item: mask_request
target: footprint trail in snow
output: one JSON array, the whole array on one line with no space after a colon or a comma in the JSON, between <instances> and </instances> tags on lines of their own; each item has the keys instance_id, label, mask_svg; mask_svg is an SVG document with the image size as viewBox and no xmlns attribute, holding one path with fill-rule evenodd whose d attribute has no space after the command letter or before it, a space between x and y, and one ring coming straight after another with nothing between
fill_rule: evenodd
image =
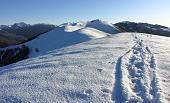
<instances>
[{"instance_id":1,"label":"footprint trail in snow","mask_svg":"<svg viewBox=\"0 0 170 103\"><path fill-rule=\"evenodd\" d=\"M122 102L131 102L135 103L139 102L148 103L157 103L161 102L161 92L160 94L161 89L158 80L157 75L156 64L154 56L151 52L150 48L144 44L143 40L140 39L136 36L134 36L135 42L136 42L134 46L125 54L119 58L116 65L116 69L115 76L116 80L114 90L113 88L112 100L116 101L117 103Z\"/></svg>"}]
</instances>

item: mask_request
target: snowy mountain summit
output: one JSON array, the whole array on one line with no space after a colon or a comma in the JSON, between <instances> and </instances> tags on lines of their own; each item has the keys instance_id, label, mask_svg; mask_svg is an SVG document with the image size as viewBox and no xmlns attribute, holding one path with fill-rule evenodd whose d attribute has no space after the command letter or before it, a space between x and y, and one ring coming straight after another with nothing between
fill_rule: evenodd
<instances>
[{"instance_id":1,"label":"snowy mountain summit","mask_svg":"<svg viewBox=\"0 0 170 103\"><path fill-rule=\"evenodd\" d=\"M170 99L170 89L169 91L170 83L170 72L168 68L169 67L170 47L166 45L170 43L170 38L161 36L141 33L120 33L118 27L106 22L99 20L93 20L95 21L62 24L55 29L40 36L26 43L25 43L31 50L30 58L4 67L0 67L0 103L168 103ZM38 48L38 52L34 50Z\"/></svg>"},{"instance_id":2,"label":"snowy mountain summit","mask_svg":"<svg viewBox=\"0 0 170 103\"><path fill-rule=\"evenodd\" d=\"M16 23L12 25L11 26L11 27L16 28L21 28L26 27L31 25L29 24L27 24L23 22L19 22L21 23Z\"/></svg>"}]
</instances>

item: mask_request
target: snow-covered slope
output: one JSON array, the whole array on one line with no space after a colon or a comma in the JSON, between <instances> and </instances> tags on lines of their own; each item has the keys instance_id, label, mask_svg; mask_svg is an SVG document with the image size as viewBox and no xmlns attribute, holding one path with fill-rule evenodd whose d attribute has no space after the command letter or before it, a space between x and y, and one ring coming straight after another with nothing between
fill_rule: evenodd
<instances>
[{"instance_id":1,"label":"snow-covered slope","mask_svg":"<svg viewBox=\"0 0 170 103\"><path fill-rule=\"evenodd\" d=\"M23 102L25 103L29 102L34 103L115 103L113 102L120 103L126 102L135 103L139 102L148 103L157 103L161 102L166 103L170 100L170 90L167 88L170 87L170 70L168 69L170 66L169 62L170 54L170 47L166 45L170 44L170 38L158 36L152 36L147 34L127 33L120 34L116 34L116 35L103 38L100 38L86 42L59 49L54 50L45 55L34 58L32 58L1 68L0 69L0 103L19 103Z\"/></svg>"},{"instance_id":2,"label":"snow-covered slope","mask_svg":"<svg viewBox=\"0 0 170 103\"><path fill-rule=\"evenodd\" d=\"M94 21L87 22L86 26L89 27L94 28L98 30L112 34L114 34L118 32L119 31L115 26L108 22L99 20L92 20Z\"/></svg>"},{"instance_id":3,"label":"snow-covered slope","mask_svg":"<svg viewBox=\"0 0 170 103\"><path fill-rule=\"evenodd\" d=\"M65 24L61 25L55 29L42 35L35 39L24 44L27 45L31 50L30 58L31 57L32 57L46 53L51 50L57 49L75 44L87 41L93 39L100 38L112 35L113 34L115 34L119 32L114 26L108 23L106 23L102 21L94 21L96 22L89 21L91 22L82 22ZM35 51L38 50L38 52Z\"/></svg>"}]
</instances>

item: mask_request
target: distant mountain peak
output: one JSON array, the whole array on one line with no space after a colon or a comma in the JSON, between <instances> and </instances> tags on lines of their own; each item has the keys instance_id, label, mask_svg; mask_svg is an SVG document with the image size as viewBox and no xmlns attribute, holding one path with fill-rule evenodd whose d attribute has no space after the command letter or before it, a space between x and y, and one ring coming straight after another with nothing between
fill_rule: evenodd
<instances>
[{"instance_id":1,"label":"distant mountain peak","mask_svg":"<svg viewBox=\"0 0 170 103\"><path fill-rule=\"evenodd\" d=\"M7 25L0 25L0 30L6 28L10 27Z\"/></svg>"},{"instance_id":2,"label":"distant mountain peak","mask_svg":"<svg viewBox=\"0 0 170 103\"><path fill-rule=\"evenodd\" d=\"M23 27L30 26L30 24L26 24L25 22L18 22L20 23L16 23L10 26L13 27L18 27L22 28Z\"/></svg>"},{"instance_id":3,"label":"distant mountain peak","mask_svg":"<svg viewBox=\"0 0 170 103\"><path fill-rule=\"evenodd\" d=\"M89 22L101 22L101 20L100 19L96 19L91 21Z\"/></svg>"},{"instance_id":4,"label":"distant mountain peak","mask_svg":"<svg viewBox=\"0 0 170 103\"><path fill-rule=\"evenodd\" d=\"M128 24L133 22L127 21L123 21L120 23L123 23Z\"/></svg>"}]
</instances>

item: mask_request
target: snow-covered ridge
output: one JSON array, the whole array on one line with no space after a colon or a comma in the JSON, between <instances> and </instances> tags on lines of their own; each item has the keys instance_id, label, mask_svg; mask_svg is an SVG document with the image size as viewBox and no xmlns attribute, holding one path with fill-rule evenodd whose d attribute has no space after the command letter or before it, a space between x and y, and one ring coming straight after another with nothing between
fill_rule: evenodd
<instances>
[{"instance_id":1,"label":"snow-covered ridge","mask_svg":"<svg viewBox=\"0 0 170 103\"><path fill-rule=\"evenodd\" d=\"M83 21L75 23L66 23L58 26L53 30L44 34L43 34L36 38L26 43L23 44L27 46L30 48L30 57L34 57L40 55L42 55L47 52L52 50L61 48L72 45L87 41L94 39L96 39L106 37L120 32L119 30L114 27L111 23L108 23L104 21L99 20L95 20L93 21L83 22ZM16 27L22 26L26 26L26 24L24 23L18 23L14 25L18 26ZM1 49L3 50L9 48L13 48L21 45L15 45L17 46L12 46L5 48Z\"/></svg>"},{"instance_id":2,"label":"snow-covered ridge","mask_svg":"<svg viewBox=\"0 0 170 103\"><path fill-rule=\"evenodd\" d=\"M53 30L44 34L33 40L26 43L24 44L27 45L31 50L30 58L31 57L38 55L41 55L48 52L49 51L56 49L57 49L75 44L83 42L94 39L105 37L118 33L119 33L119 29L118 31L112 24L106 23L107 22L96 20L98 21L83 22L73 23L69 23L63 24L57 27ZM35 49L38 49L39 51L40 52L36 52Z\"/></svg>"},{"instance_id":3,"label":"snow-covered ridge","mask_svg":"<svg viewBox=\"0 0 170 103\"><path fill-rule=\"evenodd\" d=\"M60 26L60 27L65 26L65 31L70 32L72 32L80 29L86 27L86 22L80 21L81 22L73 23L68 23L61 25Z\"/></svg>"},{"instance_id":4,"label":"snow-covered ridge","mask_svg":"<svg viewBox=\"0 0 170 103\"><path fill-rule=\"evenodd\" d=\"M86 22L81 21L76 23L67 23L60 25L60 27L65 26L66 29L65 30L69 32L70 30L70 32L73 31L81 29L87 27L99 30L110 34L114 34L118 32L120 32L114 25L106 21L98 20L99 19L95 20L94 20Z\"/></svg>"},{"instance_id":5,"label":"snow-covered ridge","mask_svg":"<svg viewBox=\"0 0 170 103\"><path fill-rule=\"evenodd\" d=\"M120 32L114 25L106 21L98 20L92 20L94 21L87 22L86 26L89 27L94 28L101 31L111 34L114 34L118 32L119 31Z\"/></svg>"}]
</instances>

